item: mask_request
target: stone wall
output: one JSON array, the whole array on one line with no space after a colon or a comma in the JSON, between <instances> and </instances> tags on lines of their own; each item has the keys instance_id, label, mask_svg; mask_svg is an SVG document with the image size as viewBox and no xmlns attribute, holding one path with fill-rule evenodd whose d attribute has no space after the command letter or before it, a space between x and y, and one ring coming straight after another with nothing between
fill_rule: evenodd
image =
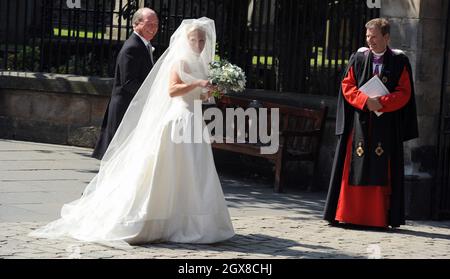
<instances>
[{"instance_id":1,"label":"stone wall","mask_svg":"<svg viewBox=\"0 0 450 279\"><path fill-rule=\"evenodd\" d=\"M412 65L415 84L417 108L418 109L420 138L407 143L406 162L412 166L414 172L418 171L432 173L435 169L434 161L438 138L440 111L440 101L443 73L443 65L445 38L445 28L447 13L446 0L429 0L425 1L415 0L382 0L381 15L389 19L392 25L391 38L391 47L404 50L410 59Z\"/></svg>"},{"instance_id":2,"label":"stone wall","mask_svg":"<svg viewBox=\"0 0 450 279\"><path fill-rule=\"evenodd\" d=\"M433 179L435 175L439 130L444 58L445 32L448 0L382 0L381 15L391 21L391 47L404 50L408 56L412 65L415 84L415 93L418 112L419 128L419 138L405 144L406 187L407 211L412 215L425 218L429 217L431 205L431 193L433 189ZM413 215L412 210L416 211Z\"/></svg>"},{"instance_id":3,"label":"stone wall","mask_svg":"<svg viewBox=\"0 0 450 279\"><path fill-rule=\"evenodd\" d=\"M92 147L95 143L99 128L101 124L111 89L111 80L94 78L34 73L0 72L0 137L10 139L25 140L50 143Z\"/></svg>"},{"instance_id":4,"label":"stone wall","mask_svg":"<svg viewBox=\"0 0 450 279\"><path fill-rule=\"evenodd\" d=\"M21 140L89 147L93 147L96 141L112 87L112 80L64 75L58 75L34 73L0 72L0 138ZM304 95L295 93L283 93L255 90L248 90L243 96L253 99L267 100L302 107L317 107L324 105L330 107L319 161L321 170L316 190L327 190L335 148L336 138L334 134L336 97ZM233 166L242 166L253 175L258 173L268 179L273 179L272 164L267 161L256 158L244 158L235 154L216 152L216 161L218 165ZM287 167L287 183L294 187L305 188L309 186L312 172L312 164L307 163L303 164L290 163Z\"/></svg>"}]
</instances>

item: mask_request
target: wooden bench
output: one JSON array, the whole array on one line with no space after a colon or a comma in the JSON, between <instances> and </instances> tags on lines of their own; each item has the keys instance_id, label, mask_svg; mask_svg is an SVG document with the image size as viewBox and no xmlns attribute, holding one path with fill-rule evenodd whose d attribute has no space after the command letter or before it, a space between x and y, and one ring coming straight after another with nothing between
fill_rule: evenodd
<instances>
[{"instance_id":1,"label":"wooden bench","mask_svg":"<svg viewBox=\"0 0 450 279\"><path fill-rule=\"evenodd\" d=\"M313 163L312 183L310 189L314 187L316 177L318 169L318 160L324 126L327 114L327 107L323 106L319 109L301 108L262 101L258 103L268 110L268 120L267 121L270 134L270 108L279 108L279 124L280 134L278 151L273 154L261 154L260 149L263 145L259 143L249 143L247 136L245 143L226 143L225 141L222 143L212 142L212 148L265 158L269 160L275 164L275 173L274 192L282 192L284 181L283 173L287 161L308 161ZM243 108L244 110L252 106L252 100L224 95L217 104L217 107L222 110L224 117L226 108ZM248 131L249 124L246 122L246 131Z\"/></svg>"}]
</instances>

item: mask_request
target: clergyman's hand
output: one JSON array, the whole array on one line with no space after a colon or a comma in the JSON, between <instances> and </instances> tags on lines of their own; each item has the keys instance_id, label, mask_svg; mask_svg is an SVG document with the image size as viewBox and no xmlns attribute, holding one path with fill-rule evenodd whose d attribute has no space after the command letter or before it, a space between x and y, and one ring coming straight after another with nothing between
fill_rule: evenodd
<instances>
[{"instance_id":1,"label":"clergyman's hand","mask_svg":"<svg viewBox=\"0 0 450 279\"><path fill-rule=\"evenodd\" d=\"M367 99L366 105L369 111L377 111L383 108L383 107L380 103L378 97L376 98L371 98Z\"/></svg>"}]
</instances>

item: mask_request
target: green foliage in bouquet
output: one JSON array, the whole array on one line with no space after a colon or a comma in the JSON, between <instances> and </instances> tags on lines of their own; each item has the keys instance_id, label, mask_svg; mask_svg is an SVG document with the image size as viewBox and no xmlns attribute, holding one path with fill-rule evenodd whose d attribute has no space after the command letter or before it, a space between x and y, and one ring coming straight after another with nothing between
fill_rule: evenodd
<instances>
[{"instance_id":1,"label":"green foliage in bouquet","mask_svg":"<svg viewBox=\"0 0 450 279\"><path fill-rule=\"evenodd\" d=\"M225 94L231 91L234 92L241 92L245 89L246 81L246 77L244 71L239 67L224 60L219 61L214 61L209 64L209 74L208 78L211 84L217 87L217 90L212 92L212 96L220 98L221 94Z\"/></svg>"}]
</instances>

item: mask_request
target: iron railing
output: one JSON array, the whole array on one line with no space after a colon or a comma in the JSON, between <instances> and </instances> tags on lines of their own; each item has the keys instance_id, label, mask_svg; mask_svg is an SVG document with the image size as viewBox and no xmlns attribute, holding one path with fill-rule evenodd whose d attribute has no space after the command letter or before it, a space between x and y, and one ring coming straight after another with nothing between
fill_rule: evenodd
<instances>
[{"instance_id":1,"label":"iron railing","mask_svg":"<svg viewBox=\"0 0 450 279\"><path fill-rule=\"evenodd\" d=\"M341 71L351 53L364 44L365 22L379 15L379 9L369 9L365 0L328 0L324 1L304 0L148 0L81 0L81 9L72 9L68 7L65 0L1 0L0 5L0 70L44 72L106 77L113 77L116 57L124 41L132 31L131 18L140 1L156 11L160 18L159 32L152 43L156 48L155 57L159 57L166 49L171 35L183 19L205 16L215 19L218 39L217 55L239 65L245 70L248 77L248 87L268 90L287 91L335 96Z\"/></svg>"}]
</instances>

